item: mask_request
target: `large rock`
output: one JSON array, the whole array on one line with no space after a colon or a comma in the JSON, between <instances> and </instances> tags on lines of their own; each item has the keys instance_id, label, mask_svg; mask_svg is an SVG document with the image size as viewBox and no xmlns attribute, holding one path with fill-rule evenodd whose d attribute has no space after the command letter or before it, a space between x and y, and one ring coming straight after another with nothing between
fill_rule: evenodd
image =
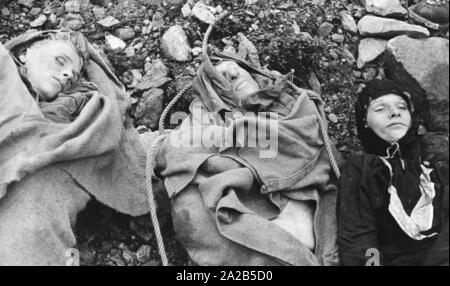
<instances>
[{"instance_id":1,"label":"large rock","mask_svg":"<svg viewBox=\"0 0 450 286\"><path fill-rule=\"evenodd\" d=\"M416 38L422 38L427 37L431 34L427 29L421 26L409 24L405 22L393 19L389 19L370 15L366 15L359 21L358 26L359 31L362 36L390 38L401 35L407 35Z\"/></svg>"},{"instance_id":2,"label":"large rock","mask_svg":"<svg viewBox=\"0 0 450 286\"><path fill-rule=\"evenodd\" d=\"M191 60L191 48L186 35L182 27L178 25L176 25L169 28L164 34L162 38L161 48L168 57L177 61L183 62Z\"/></svg>"},{"instance_id":3,"label":"large rock","mask_svg":"<svg viewBox=\"0 0 450 286\"><path fill-rule=\"evenodd\" d=\"M387 45L386 56L386 65L388 77L404 87L412 95L413 101L416 107L424 116L427 129L433 132L448 132L449 128L449 41L443 38L435 37L424 39L413 39L406 36L400 36L389 41Z\"/></svg>"},{"instance_id":4,"label":"large rock","mask_svg":"<svg viewBox=\"0 0 450 286\"><path fill-rule=\"evenodd\" d=\"M148 127L152 130L156 130L158 127L158 122L161 115L163 111L163 104L164 92L162 89L154 88L143 93L137 105L135 113L136 123L139 125L144 125Z\"/></svg>"},{"instance_id":5,"label":"large rock","mask_svg":"<svg viewBox=\"0 0 450 286\"><path fill-rule=\"evenodd\" d=\"M368 12L377 15L385 17L405 17L408 13L408 12L401 4L399 0L365 0L365 7L367 11Z\"/></svg>"},{"instance_id":6,"label":"large rock","mask_svg":"<svg viewBox=\"0 0 450 286\"><path fill-rule=\"evenodd\" d=\"M354 33L357 33L358 29L357 25L352 15L347 11L341 11L339 14L341 18L342 25L344 29L350 31Z\"/></svg>"},{"instance_id":7,"label":"large rock","mask_svg":"<svg viewBox=\"0 0 450 286\"><path fill-rule=\"evenodd\" d=\"M374 60L382 54L383 54L386 49L387 41L382 39L374 38L365 38L360 41L358 48L358 54L357 67L360 69L364 67L368 63Z\"/></svg>"},{"instance_id":8,"label":"large rock","mask_svg":"<svg viewBox=\"0 0 450 286\"><path fill-rule=\"evenodd\" d=\"M205 5L203 1L200 1L196 3L192 10L192 14L201 21L209 24L213 24L215 21L215 17L209 9L207 5Z\"/></svg>"}]
</instances>

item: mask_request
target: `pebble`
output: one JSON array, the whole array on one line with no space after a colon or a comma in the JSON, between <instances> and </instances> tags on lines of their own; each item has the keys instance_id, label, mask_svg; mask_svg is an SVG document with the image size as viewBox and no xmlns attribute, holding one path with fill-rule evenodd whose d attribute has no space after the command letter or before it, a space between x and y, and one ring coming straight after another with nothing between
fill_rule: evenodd
<instances>
[{"instance_id":1,"label":"pebble","mask_svg":"<svg viewBox=\"0 0 450 286\"><path fill-rule=\"evenodd\" d=\"M333 113L332 113L328 115L328 119L331 120L329 121L335 124L338 123L338 119L336 115Z\"/></svg>"},{"instance_id":2,"label":"pebble","mask_svg":"<svg viewBox=\"0 0 450 286\"><path fill-rule=\"evenodd\" d=\"M344 42L345 38L344 35L335 33L336 34L334 34L331 36L333 41L339 43L340 43Z\"/></svg>"},{"instance_id":3,"label":"pebble","mask_svg":"<svg viewBox=\"0 0 450 286\"><path fill-rule=\"evenodd\" d=\"M150 258L151 252L151 246L147 245L142 245L138 250L136 254L138 262L143 263L147 262Z\"/></svg>"},{"instance_id":4,"label":"pebble","mask_svg":"<svg viewBox=\"0 0 450 286\"><path fill-rule=\"evenodd\" d=\"M106 13L105 8L101 7L96 7L92 8L92 10L93 13L95 18L98 19L102 19L104 18Z\"/></svg>"},{"instance_id":5,"label":"pebble","mask_svg":"<svg viewBox=\"0 0 450 286\"><path fill-rule=\"evenodd\" d=\"M176 25L169 28L164 34L162 38L161 45L163 51L168 57L181 62L189 61L191 58L191 48L186 35L182 27L178 25Z\"/></svg>"},{"instance_id":6,"label":"pebble","mask_svg":"<svg viewBox=\"0 0 450 286\"><path fill-rule=\"evenodd\" d=\"M41 8L35 7L31 9L29 13L33 16L36 16L41 12Z\"/></svg>"},{"instance_id":7,"label":"pebble","mask_svg":"<svg viewBox=\"0 0 450 286\"><path fill-rule=\"evenodd\" d=\"M81 4L78 0L72 0L65 2L64 6L66 11L66 12L73 13L78 13L80 12Z\"/></svg>"},{"instance_id":8,"label":"pebble","mask_svg":"<svg viewBox=\"0 0 450 286\"><path fill-rule=\"evenodd\" d=\"M30 22L30 27L34 28L39 27L40 27L47 21L47 17L46 16L42 14L43 15L41 15L34 20L35 21Z\"/></svg>"},{"instance_id":9,"label":"pebble","mask_svg":"<svg viewBox=\"0 0 450 286\"><path fill-rule=\"evenodd\" d=\"M185 18L190 16L192 15L192 11L189 4L187 2L181 9L182 14Z\"/></svg>"},{"instance_id":10,"label":"pebble","mask_svg":"<svg viewBox=\"0 0 450 286\"><path fill-rule=\"evenodd\" d=\"M197 2L192 10L192 14L198 19L203 22L209 24L213 24L215 21L215 17L213 14L205 4L203 1L198 1L200 2Z\"/></svg>"},{"instance_id":11,"label":"pebble","mask_svg":"<svg viewBox=\"0 0 450 286\"><path fill-rule=\"evenodd\" d=\"M135 33L133 28L129 27L122 27L124 28L120 28L115 31L116 36L125 41L131 39L135 37Z\"/></svg>"},{"instance_id":12,"label":"pebble","mask_svg":"<svg viewBox=\"0 0 450 286\"><path fill-rule=\"evenodd\" d=\"M10 16L11 13L10 12L8 8L5 7L1 9L1 13L3 17L4 16L5 17Z\"/></svg>"},{"instance_id":13,"label":"pebble","mask_svg":"<svg viewBox=\"0 0 450 286\"><path fill-rule=\"evenodd\" d=\"M18 0L17 3L18 4L22 6L24 6L28 8L32 8L34 4L35 0Z\"/></svg>"},{"instance_id":14,"label":"pebble","mask_svg":"<svg viewBox=\"0 0 450 286\"><path fill-rule=\"evenodd\" d=\"M333 29L334 28L333 24L332 24L328 22L325 22L321 24L317 32L319 36L325 37L329 35Z\"/></svg>"},{"instance_id":15,"label":"pebble","mask_svg":"<svg viewBox=\"0 0 450 286\"><path fill-rule=\"evenodd\" d=\"M66 27L76 31L80 29L84 26L85 23L83 17L79 14L70 13L66 15L65 20L65 25Z\"/></svg>"},{"instance_id":16,"label":"pebble","mask_svg":"<svg viewBox=\"0 0 450 286\"><path fill-rule=\"evenodd\" d=\"M105 40L107 45L110 50L116 53L123 51L126 47L126 43L122 40L110 34L106 34L105 36Z\"/></svg>"},{"instance_id":17,"label":"pebble","mask_svg":"<svg viewBox=\"0 0 450 286\"><path fill-rule=\"evenodd\" d=\"M114 17L110 16L107 17L97 22L101 27L107 30L113 29L120 25L120 21Z\"/></svg>"}]
</instances>

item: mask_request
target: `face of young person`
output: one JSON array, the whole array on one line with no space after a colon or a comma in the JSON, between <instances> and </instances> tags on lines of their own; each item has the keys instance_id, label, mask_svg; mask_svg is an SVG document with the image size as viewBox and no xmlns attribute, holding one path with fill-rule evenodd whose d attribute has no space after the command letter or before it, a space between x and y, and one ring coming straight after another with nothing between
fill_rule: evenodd
<instances>
[{"instance_id":1,"label":"face of young person","mask_svg":"<svg viewBox=\"0 0 450 286\"><path fill-rule=\"evenodd\" d=\"M411 125L411 114L408 108L408 104L401 96L394 94L389 94L378 97L377 99L371 101L367 111L367 118L366 118L368 127L372 129L379 137L388 142L397 142L406 134Z\"/></svg>"},{"instance_id":2,"label":"face of young person","mask_svg":"<svg viewBox=\"0 0 450 286\"><path fill-rule=\"evenodd\" d=\"M50 40L32 45L27 51L24 58L24 64L27 71L26 76L33 88L39 96L42 101L51 101L60 93L72 87L79 78L82 66L82 62L74 48L69 42L62 40Z\"/></svg>"},{"instance_id":3,"label":"face of young person","mask_svg":"<svg viewBox=\"0 0 450 286\"><path fill-rule=\"evenodd\" d=\"M249 73L244 69L239 66L236 62L232 61L224 61L215 66L215 67L219 73L220 73L231 83L233 90L240 101L244 100L250 95L256 92L260 89L258 84Z\"/></svg>"}]
</instances>

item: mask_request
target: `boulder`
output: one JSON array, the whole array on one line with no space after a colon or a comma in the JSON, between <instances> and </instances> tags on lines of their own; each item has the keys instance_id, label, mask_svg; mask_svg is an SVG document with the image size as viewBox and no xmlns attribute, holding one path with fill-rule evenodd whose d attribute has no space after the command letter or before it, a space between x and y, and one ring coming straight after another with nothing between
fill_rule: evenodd
<instances>
[{"instance_id":1,"label":"boulder","mask_svg":"<svg viewBox=\"0 0 450 286\"><path fill-rule=\"evenodd\" d=\"M438 37L433 37L425 39L413 39L406 36L401 36L390 40L387 44L386 57L386 69L388 78L394 80L412 95L413 103L423 116L425 120L425 124L428 130L432 132L448 132L449 128L449 40Z\"/></svg>"},{"instance_id":2,"label":"boulder","mask_svg":"<svg viewBox=\"0 0 450 286\"><path fill-rule=\"evenodd\" d=\"M383 54L386 49L387 41L383 39L373 38L365 38L360 41L358 48L358 54L357 67L360 69L364 67L368 63L374 60L378 57Z\"/></svg>"},{"instance_id":3,"label":"boulder","mask_svg":"<svg viewBox=\"0 0 450 286\"><path fill-rule=\"evenodd\" d=\"M421 26L409 24L405 22L393 19L389 19L370 15L366 15L359 21L358 26L359 33L363 36L372 37L392 38L401 35L407 35L411 37L418 38L422 38L430 36L430 32L425 28Z\"/></svg>"}]
</instances>

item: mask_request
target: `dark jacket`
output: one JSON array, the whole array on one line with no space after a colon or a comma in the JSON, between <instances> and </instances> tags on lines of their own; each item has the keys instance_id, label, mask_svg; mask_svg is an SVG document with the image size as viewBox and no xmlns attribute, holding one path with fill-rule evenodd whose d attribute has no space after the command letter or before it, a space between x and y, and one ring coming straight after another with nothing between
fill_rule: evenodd
<instances>
[{"instance_id":1,"label":"dark jacket","mask_svg":"<svg viewBox=\"0 0 450 286\"><path fill-rule=\"evenodd\" d=\"M400 227L388 210L390 196L388 192L389 181L391 177L388 167L384 164L378 155L366 153L347 162L342 171L337 213L338 219L338 243L340 250L340 260L342 265L365 265L368 260L373 257L375 251L380 254L380 265L419 265L425 263L424 258L429 250L435 242L438 236L417 240L410 238ZM393 169L392 183L397 189L398 195L407 214L410 215L421 195L419 179L421 174L420 161L420 148L419 141L415 140L408 152L398 153L392 158L388 160ZM448 224L448 175L441 172L449 167L430 164L433 170L430 175L435 188L436 195L433 201L434 212L432 228L422 234L426 235L435 232L440 233L443 225ZM448 230L446 241L448 249ZM448 250L445 255L448 262Z\"/></svg>"}]
</instances>

